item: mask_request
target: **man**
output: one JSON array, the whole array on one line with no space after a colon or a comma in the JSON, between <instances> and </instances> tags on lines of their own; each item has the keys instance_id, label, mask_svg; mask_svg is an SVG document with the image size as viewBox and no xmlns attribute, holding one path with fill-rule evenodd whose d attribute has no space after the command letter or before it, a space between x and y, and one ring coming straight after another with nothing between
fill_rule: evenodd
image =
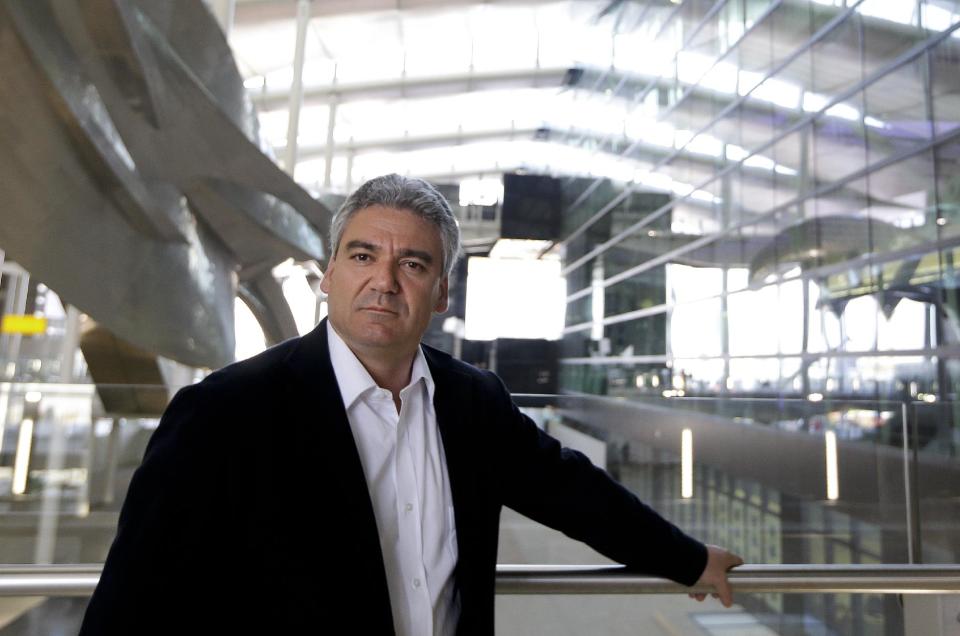
<instances>
[{"instance_id":1,"label":"man","mask_svg":"<svg viewBox=\"0 0 960 636\"><path fill-rule=\"evenodd\" d=\"M132 481L101 580L88 608L81 634L207 633L436 634L492 634L499 513L503 504L586 543L616 561L687 584L713 585L725 605L732 603L726 572L742 560L722 549L697 542L660 517L578 453L563 448L519 412L499 379L419 343L433 313L446 310L449 275L459 249L459 231L447 202L425 181L391 175L366 182L346 201L331 225L332 256L320 288L328 295L329 316L308 335L281 344L249 360L229 366L177 394L167 410Z\"/></svg>"}]
</instances>

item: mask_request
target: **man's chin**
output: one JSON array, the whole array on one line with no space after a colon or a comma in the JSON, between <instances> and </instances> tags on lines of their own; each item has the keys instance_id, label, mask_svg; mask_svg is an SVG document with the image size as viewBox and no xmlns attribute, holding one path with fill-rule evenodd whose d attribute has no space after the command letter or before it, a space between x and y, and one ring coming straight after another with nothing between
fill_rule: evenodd
<instances>
[{"instance_id":1,"label":"man's chin","mask_svg":"<svg viewBox=\"0 0 960 636\"><path fill-rule=\"evenodd\" d=\"M352 313L349 317L349 322L339 333L351 348L377 349L382 350L403 349L410 338L409 331L397 316L388 314L384 316L372 315L372 312L358 311Z\"/></svg>"},{"instance_id":2,"label":"man's chin","mask_svg":"<svg viewBox=\"0 0 960 636\"><path fill-rule=\"evenodd\" d=\"M358 340L366 346L371 346L386 347L395 346L402 339L402 335L395 325L386 324L386 321L375 321L365 321L357 325L356 331Z\"/></svg>"}]
</instances>

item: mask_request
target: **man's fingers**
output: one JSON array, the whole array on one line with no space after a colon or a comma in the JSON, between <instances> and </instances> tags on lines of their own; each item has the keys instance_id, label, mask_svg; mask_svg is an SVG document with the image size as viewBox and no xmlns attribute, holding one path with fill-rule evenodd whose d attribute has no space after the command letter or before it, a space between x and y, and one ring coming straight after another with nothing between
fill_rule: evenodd
<instances>
[{"instance_id":1,"label":"man's fingers","mask_svg":"<svg viewBox=\"0 0 960 636\"><path fill-rule=\"evenodd\" d=\"M731 569L743 564L743 559L738 555L714 545L707 545L708 557L707 564L697 583L713 586L715 593L710 593L713 597L718 598L724 607L731 607L733 603L733 591L728 579L728 573Z\"/></svg>"},{"instance_id":2,"label":"man's fingers","mask_svg":"<svg viewBox=\"0 0 960 636\"><path fill-rule=\"evenodd\" d=\"M733 602L733 596L732 589L727 580L724 578L715 584L716 591L714 596L718 597L723 606L728 608L732 606Z\"/></svg>"}]
</instances>

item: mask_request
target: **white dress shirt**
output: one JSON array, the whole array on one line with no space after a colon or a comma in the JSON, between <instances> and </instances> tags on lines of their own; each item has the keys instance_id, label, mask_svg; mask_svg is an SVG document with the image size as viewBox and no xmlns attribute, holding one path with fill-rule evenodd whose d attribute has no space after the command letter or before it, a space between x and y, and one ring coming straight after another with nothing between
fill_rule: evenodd
<instances>
[{"instance_id":1,"label":"white dress shirt","mask_svg":"<svg viewBox=\"0 0 960 636\"><path fill-rule=\"evenodd\" d=\"M378 528L394 623L397 636L453 636L460 612L453 573L457 560L456 533L451 492L444 454L433 406L434 383L420 347L412 364L410 383L400 392L401 408L398 414L391 392L378 386L367 371L328 321L327 330L331 361L363 468Z\"/></svg>"}]
</instances>

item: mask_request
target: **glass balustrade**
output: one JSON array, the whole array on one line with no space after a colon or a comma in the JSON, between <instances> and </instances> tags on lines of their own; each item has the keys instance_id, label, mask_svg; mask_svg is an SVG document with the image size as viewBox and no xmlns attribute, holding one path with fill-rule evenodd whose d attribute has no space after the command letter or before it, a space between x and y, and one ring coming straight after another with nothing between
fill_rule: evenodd
<instances>
[{"instance_id":1,"label":"glass balustrade","mask_svg":"<svg viewBox=\"0 0 960 636\"><path fill-rule=\"evenodd\" d=\"M958 563L960 552L960 437L956 404L923 396L905 402L839 399L813 393L805 399L689 397L682 388L662 388L658 396L516 395L516 402L546 431L583 453L661 513L701 540L729 547L755 568L814 568L870 568ZM0 383L0 570L0 587L22 568L55 567L37 572L77 574L77 564L91 564L84 570L89 590L112 540L126 487L173 388L153 386L23 383ZM798 591L785 582L778 588L737 586L735 608L726 610L713 600L697 603L675 588L664 596L643 588L627 593L525 594L502 590L497 600L498 634L565 633L788 634L912 634L902 598L889 590L832 590L825 582L841 576L828 572L818 585ZM0 634L36 634L75 630L86 603L82 589L65 593L56 578L46 587L0 592ZM501 518L500 565L605 566L611 563L593 550L507 509ZM955 595L930 597L926 616L952 611Z\"/></svg>"}]
</instances>

